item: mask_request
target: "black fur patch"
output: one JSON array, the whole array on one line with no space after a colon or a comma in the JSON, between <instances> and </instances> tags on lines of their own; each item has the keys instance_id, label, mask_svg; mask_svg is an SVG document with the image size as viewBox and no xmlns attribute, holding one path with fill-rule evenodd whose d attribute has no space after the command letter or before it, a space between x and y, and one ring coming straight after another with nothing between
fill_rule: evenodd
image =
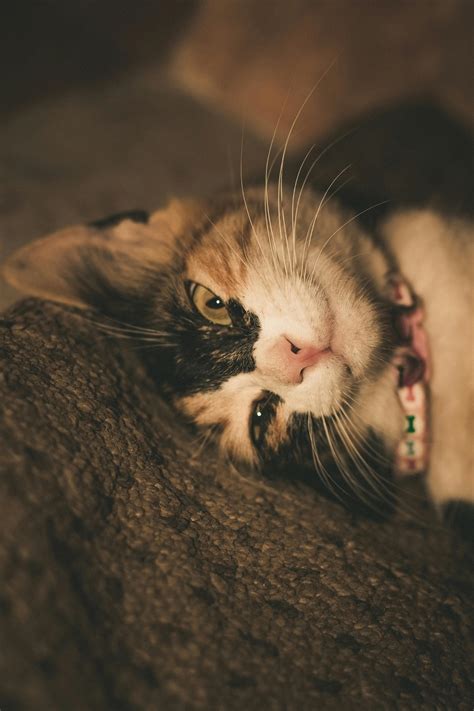
<instances>
[{"instance_id":1,"label":"black fur patch","mask_svg":"<svg viewBox=\"0 0 474 711\"><path fill-rule=\"evenodd\" d=\"M140 209L133 209L135 210L125 211L104 217L89 223L89 226L100 229L104 229L116 226L126 219L138 223L147 224L149 220L149 213Z\"/></svg>"},{"instance_id":2,"label":"black fur patch","mask_svg":"<svg viewBox=\"0 0 474 711\"><path fill-rule=\"evenodd\" d=\"M157 379L165 384L174 394L181 396L194 394L198 392L218 389L226 380L240 373L250 372L255 369L253 350L260 328L258 317L254 314L246 311L237 301L228 304L232 322L232 326L223 326L210 322L192 308L187 299L175 298L161 308L166 311L165 318L159 318L168 332L168 345L157 354L154 363L147 357L148 363L156 374Z\"/></svg>"},{"instance_id":3,"label":"black fur patch","mask_svg":"<svg viewBox=\"0 0 474 711\"><path fill-rule=\"evenodd\" d=\"M326 425L331 437L332 449L322 420L310 416L314 440L317 450L317 458L313 458L309 429L308 414L293 414L288 424L288 437L277 451L261 450L262 472L271 479L287 479L290 472L292 479L303 482L345 505L350 510L360 512L371 517L384 518L394 510L396 500L393 475L381 440L371 430L368 434L363 450L366 467L364 472L358 471L359 461L356 465L347 454L345 445L338 435L330 417L326 417ZM333 450L337 452L338 462L334 457Z\"/></svg>"},{"instance_id":4,"label":"black fur patch","mask_svg":"<svg viewBox=\"0 0 474 711\"><path fill-rule=\"evenodd\" d=\"M195 310L189 300L184 281L178 276L182 268L177 264L174 271L153 269L138 265L133 266L136 272L128 284L116 282L113 268L106 273L102 268L103 260L111 256L106 250L86 250L69 276L75 283L76 292L83 301L116 324L155 329L162 335L156 337L156 345L150 342L154 335L146 333L147 342L140 344L140 334L136 333L136 345L150 371L158 383L178 397L216 389L232 376L256 369L252 351L260 330L259 318L254 314L246 311L239 302L232 300L227 304L232 320L232 326L223 326L212 323Z\"/></svg>"},{"instance_id":5,"label":"black fur patch","mask_svg":"<svg viewBox=\"0 0 474 711\"><path fill-rule=\"evenodd\" d=\"M249 422L249 429L250 437L254 446L259 454L262 448L265 444L265 440L269 427L275 416L277 407L283 400L277 395L266 390L259 399L253 404Z\"/></svg>"}]
</instances>

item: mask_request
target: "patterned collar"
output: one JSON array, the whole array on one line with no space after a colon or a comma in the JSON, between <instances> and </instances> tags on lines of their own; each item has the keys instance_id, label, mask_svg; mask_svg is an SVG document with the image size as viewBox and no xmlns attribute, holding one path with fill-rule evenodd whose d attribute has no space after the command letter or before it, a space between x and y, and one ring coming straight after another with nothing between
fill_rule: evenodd
<instances>
[{"instance_id":1,"label":"patterned collar","mask_svg":"<svg viewBox=\"0 0 474 711\"><path fill-rule=\"evenodd\" d=\"M429 429L428 388L431 372L431 364L427 334L423 326L424 312L421 303L404 279L397 272L390 272L387 276L388 299L395 305L395 329L399 339L399 345L395 350L393 361L397 392L404 416L404 428L402 437L396 449L394 466L396 473L401 475L419 473L427 468L429 456Z\"/></svg>"}]
</instances>

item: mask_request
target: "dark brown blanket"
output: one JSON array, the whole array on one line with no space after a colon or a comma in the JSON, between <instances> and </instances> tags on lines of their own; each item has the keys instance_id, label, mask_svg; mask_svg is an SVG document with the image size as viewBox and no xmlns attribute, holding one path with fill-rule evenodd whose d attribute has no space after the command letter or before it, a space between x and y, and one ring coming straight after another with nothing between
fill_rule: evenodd
<instances>
[{"instance_id":1,"label":"dark brown blanket","mask_svg":"<svg viewBox=\"0 0 474 711\"><path fill-rule=\"evenodd\" d=\"M472 708L470 628L473 602L473 557L460 538L439 526L434 515L423 521L397 516L381 523L351 513L302 484L289 481L266 482L241 474L200 452L195 439L184 432L135 361L115 340L102 336L76 312L29 299L5 314L0 331L0 507L1 711L20 709L313 709Z\"/></svg>"}]
</instances>

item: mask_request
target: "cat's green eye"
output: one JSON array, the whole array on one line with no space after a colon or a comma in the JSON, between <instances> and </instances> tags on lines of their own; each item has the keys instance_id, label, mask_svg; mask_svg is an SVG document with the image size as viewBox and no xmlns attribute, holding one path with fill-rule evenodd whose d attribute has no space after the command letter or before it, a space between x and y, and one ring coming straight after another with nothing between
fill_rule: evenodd
<instances>
[{"instance_id":1,"label":"cat's green eye","mask_svg":"<svg viewBox=\"0 0 474 711\"><path fill-rule=\"evenodd\" d=\"M232 322L224 302L221 298L205 287L199 284L192 284L190 290L190 296L197 310L208 320L216 324L226 326L231 325Z\"/></svg>"}]
</instances>

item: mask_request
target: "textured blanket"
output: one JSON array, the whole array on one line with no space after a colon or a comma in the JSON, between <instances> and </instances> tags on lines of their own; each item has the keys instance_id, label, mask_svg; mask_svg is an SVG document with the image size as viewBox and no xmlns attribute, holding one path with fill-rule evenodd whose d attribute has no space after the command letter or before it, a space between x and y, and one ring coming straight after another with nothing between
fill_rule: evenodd
<instances>
[{"instance_id":1,"label":"textured blanket","mask_svg":"<svg viewBox=\"0 0 474 711\"><path fill-rule=\"evenodd\" d=\"M17 709L226 709L472 709L473 700L470 635L473 607L473 555L459 537L443 528L411 491L406 494L413 513L376 521L347 510L291 477L272 483L233 469L202 450L202 443L186 432L158 396L133 352L125 352L120 342L100 334L80 313L29 299L8 312L0 324L0 509L1 711Z\"/></svg>"}]
</instances>

